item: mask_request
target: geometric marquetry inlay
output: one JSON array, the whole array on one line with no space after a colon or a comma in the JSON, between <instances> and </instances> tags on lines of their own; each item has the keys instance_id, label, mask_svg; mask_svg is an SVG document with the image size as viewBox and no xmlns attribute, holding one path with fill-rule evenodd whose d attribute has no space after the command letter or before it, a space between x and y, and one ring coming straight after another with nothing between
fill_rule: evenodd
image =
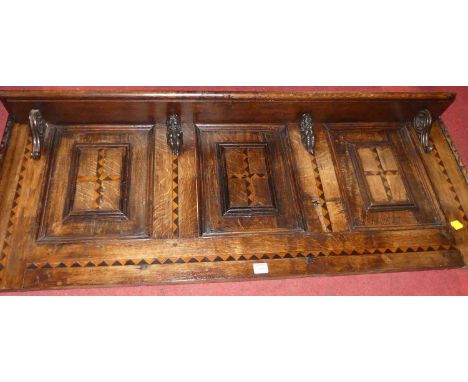
<instances>
[{"instance_id":1,"label":"geometric marquetry inlay","mask_svg":"<svg viewBox=\"0 0 468 382\"><path fill-rule=\"evenodd\" d=\"M257 124L247 125L221 125L197 125L200 178L200 187L199 210L201 214L200 234L204 236L233 235L260 233L274 233L298 231L304 231L303 219L297 197L297 187L293 174L294 167L289 154L290 148L285 125L266 125Z\"/></svg>"},{"instance_id":2,"label":"geometric marquetry inlay","mask_svg":"<svg viewBox=\"0 0 468 382\"><path fill-rule=\"evenodd\" d=\"M7 125L7 132L0 148L0 291L71 287L227 281L376 272L458 268L468 263L467 235L468 187L460 160L442 129L440 115L455 97L447 93L329 94L282 92L164 92L37 90L0 90L0 98L14 118ZM422 133L411 123L418 110L427 108L433 121L431 135L424 136L424 146L433 147L430 154L420 147ZM48 123L37 131L29 123L30 110L40 112ZM32 160L35 139L40 143L40 160Z\"/></svg>"},{"instance_id":3,"label":"geometric marquetry inlay","mask_svg":"<svg viewBox=\"0 0 468 382\"><path fill-rule=\"evenodd\" d=\"M346 129L330 123L328 129L331 142L334 147L333 153L340 186L348 213L352 229L391 229L414 228L426 225L441 225L440 212L431 193L431 185L409 134L404 126L396 124L362 124L346 125Z\"/></svg>"},{"instance_id":4,"label":"geometric marquetry inlay","mask_svg":"<svg viewBox=\"0 0 468 382\"><path fill-rule=\"evenodd\" d=\"M70 198L67 208L66 215L70 216L77 215L81 216L91 214L96 215L105 214L108 218L111 213L118 215L125 214L125 199L127 180L127 171L125 167L127 162L128 150L128 145L105 145L75 145L73 152L73 156L72 163L77 163L73 168L74 172L71 177Z\"/></svg>"},{"instance_id":5,"label":"geometric marquetry inlay","mask_svg":"<svg viewBox=\"0 0 468 382\"><path fill-rule=\"evenodd\" d=\"M57 130L52 151L54 157L50 162L44 192L44 201L38 235L38 241L64 241L99 240L121 238L147 238L150 227L152 188L152 180L150 174L152 168L153 126L103 126L99 129L85 126L66 126Z\"/></svg>"},{"instance_id":6,"label":"geometric marquetry inlay","mask_svg":"<svg viewBox=\"0 0 468 382\"><path fill-rule=\"evenodd\" d=\"M368 147L361 147L357 148L358 155L363 171L367 187L368 188L372 205L381 204L393 205L403 203L410 203L407 191L402 177L399 171L395 156L389 146L379 145Z\"/></svg>"},{"instance_id":7,"label":"geometric marquetry inlay","mask_svg":"<svg viewBox=\"0 0 468 382\"><path fill-rule=\"evenodd\" d=\"M251 214L268 214L275 213L276 209L274 199L274 194L269 173L269 169L267 152L268 148L266 143L236 144L227 144L218 144L218 149L222 195L224 196L223 205L223 214L227 216L247 212ZM224 187L227 192L223 192Z\"/></svg>"}]
</instances>

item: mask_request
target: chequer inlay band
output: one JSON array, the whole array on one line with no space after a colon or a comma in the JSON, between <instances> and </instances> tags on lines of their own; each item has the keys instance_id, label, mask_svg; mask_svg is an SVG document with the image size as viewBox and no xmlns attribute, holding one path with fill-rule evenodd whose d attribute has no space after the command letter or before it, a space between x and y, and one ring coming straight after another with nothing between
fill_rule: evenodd
<instances>
[{"instance_id":1,"label":"chequer inlay band","mask_svg":"<svg viewBox=\"0 0 468 382\"><path fill-rule=\"evenodd\" d=\"M227 255L201 256L168 257L148 258L131 258L112 260L100 259L74 260L57 262L31 263L27 265L27 270L62 268L81 268L104 267L135 266L146 267L152 265L162 265L196 263L231 261L277 260L299 258L309 258L314 259L320 257L348 256L383 255L387 255L403 253L425 253L437 251L443 251L456 250L457 248L449 244L443 245L384 248L348 249L323 250L288 252Z\"/></svg>"},{"instance_id":2,"label":"chequer inlay band","mask_svg":"<svg viewBox=\"0 0 468 382\"><path fill-rule=\"evenodd\" d=\"M20 171L13 201L11 208L4 241L0 255L0 285L3 278L3 273L6 263L6 261L11 252L12 238L13 233L15 224L17 219L19 200L21 196L22 192L22 186L27 170L26 165L31 157L30 153L32 152L32 138L28 136L28 139L22 159Z\"/></svg>"},{"instance_id":3,"label":"chequer inlay band","mask_svg":"<svg viewBox=\"0 0 468 382\"><path fill-rule=\"evenodd\" d=\"M314 154L310 153L311 163L312 161L315 182L318 193L318 203L320 207L323 219L322 223L326 232L333 232L332 224L327 204L324 191L319 168L315 153Z\"/></svg>"},{"instance_id":4,"label":"chequer inlay band","mask_svg":"<svg viewBox=\"0 0 468 382\"><path fill-rule=\"evenodd\" d=\"M173 234L177 237L179 236L179 208L178 185L178 155L173 154L172 157L172 230Z\"/></svg>"},{"instance_id":5,"label":"chequer inlay band","mask_svg":"<svg viewBox=\"0 0 468 382\"><path fill-rule=\"evenodd\" d=\"M433 149L433 153L434 155L440 170L444 176L447 183L448 183L450 192L456 204L456 206L460 214L461 219L466 223L468 223L468 219L454 186L449 176L444 163L439 153L435 144L431 138L429 141Z\"/></svg>"}]
</instances>

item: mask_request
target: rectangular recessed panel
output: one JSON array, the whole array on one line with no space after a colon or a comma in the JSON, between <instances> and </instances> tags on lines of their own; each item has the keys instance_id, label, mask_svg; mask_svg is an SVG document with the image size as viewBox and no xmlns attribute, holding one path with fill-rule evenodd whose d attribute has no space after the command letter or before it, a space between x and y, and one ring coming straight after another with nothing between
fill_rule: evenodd
<instances>
[{"instance_id":1,"label":"rectangular recessed panel","mask_svg":"<svg viewBox=\"0 0 468 382\"><path fill-rule=\"evenodd\" d=\"M199 168L201 172L200 183L199 211L201 212L201 236L210 236L230 234L248 234L266 232L280 233L285 232L304 231L303 219L297 198L297 187L294 178L286 127L281 125L198 125Z\"/></svg>"},{"instance_id":2,"label":"rectangular recessed panel","mask_svg":"<svg viewBox=\"0 0 468 382\"><path fill-rule=\"evenodd\" d=\"M152 159L152 128L145 126L103 126L99 129L85 126L65 126L57 131L52 152L54 156L46 179L45 200L38 237L39 241L63 241L96 240L110 238L140 238L148 237L149 220L151 216L150 206L152 175L150 175Z\"/></svg>"},{"instance_id":3,"label":"rectangular recessed panel","mask_svg":"<svg viewBox=\"0 0 468 382\"><path fill-rule=\"evenodd\" d=\"M339 182L353 228L365 229L388 228L396 229L416 227L426 225L441 225L441 218L440 211L435 203L429 181L406 129L400 124L347 124L342 127L338 124L328 125L329 136L334 149L334 158Z\"/></svg>"}]
</instances>

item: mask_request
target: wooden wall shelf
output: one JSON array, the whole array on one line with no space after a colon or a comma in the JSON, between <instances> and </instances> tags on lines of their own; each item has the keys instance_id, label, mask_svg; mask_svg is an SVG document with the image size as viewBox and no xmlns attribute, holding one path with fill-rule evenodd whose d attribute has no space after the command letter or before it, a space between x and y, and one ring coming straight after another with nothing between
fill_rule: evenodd
<instances>
[{"instance_id":1,"label":"wooden wall shelf","mask_svg":"<svg viewBox=\"0 0 468 382\"><path fill-rule=\"evenodd\" d=\"M107 92L50 90L46 91L0 91L0 99L10 114L0 155L0 288L5 290L122 284L143 284L233 280L415 270L463 267L468 256L468 186L466 173L440 117L456 97L449 93L394 93L170 92L121 91ZM256 272L259 262L263 271Z\"/></svg>"}]
</instances>

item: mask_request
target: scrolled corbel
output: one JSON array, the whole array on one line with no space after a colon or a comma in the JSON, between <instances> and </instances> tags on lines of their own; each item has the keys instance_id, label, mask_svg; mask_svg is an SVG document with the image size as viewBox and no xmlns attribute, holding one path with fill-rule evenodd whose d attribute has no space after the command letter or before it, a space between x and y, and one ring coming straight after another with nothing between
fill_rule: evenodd
<instances>
[{"instance_id":1,"label":"scrolled corbel","mask_svg":"<svg viewBox=\"0 0 468 382\"><path fill-rule=\"evenodd\" d=\"M40 158L42 149L45 132L47 127L47 123L44 119L39 109L32 109L29 114L29 119L32 136L32 148L31 157L36 160Z\"/></svg>"},{"instance_id":2,"label":"scrolled corbel","mask_svg":"<svg viewBox=\"0 0 468 382\"><path fill-rule=\"evenodd\" d=\"M300 117L299 125L301 137L302 142L310 154L315 154L315 140L316 140L313 129L313 122L312 117L310 113L302 113Z\"/></svg>"},{"instance_id":3,"label":"scrolled corbel","mask_svg":"<svg viewBox=\"0 0 468 382\"><path fill-rule=\"evenodd\" d=\"M419 138L421 144L425 152L430 153L433 149L429 144L429 137L432 126L432 118L431 114L428 109L424 109L420 111L416 115L413 120L413 126Z\"/></svg>"},{"instance_id":4,"label":"scrolled corbel","mask_svg":"<svg viewBox=\"0 0 468 382\"><path fill-rule=\"evenodd\" d=\"M172 114L168 116L166 123L167 129L167 142L172 151L172 155L178 156L182 147L183 141L183 134L181 126L180 117L176 114Z\"/></svg>"}]
</instances>

